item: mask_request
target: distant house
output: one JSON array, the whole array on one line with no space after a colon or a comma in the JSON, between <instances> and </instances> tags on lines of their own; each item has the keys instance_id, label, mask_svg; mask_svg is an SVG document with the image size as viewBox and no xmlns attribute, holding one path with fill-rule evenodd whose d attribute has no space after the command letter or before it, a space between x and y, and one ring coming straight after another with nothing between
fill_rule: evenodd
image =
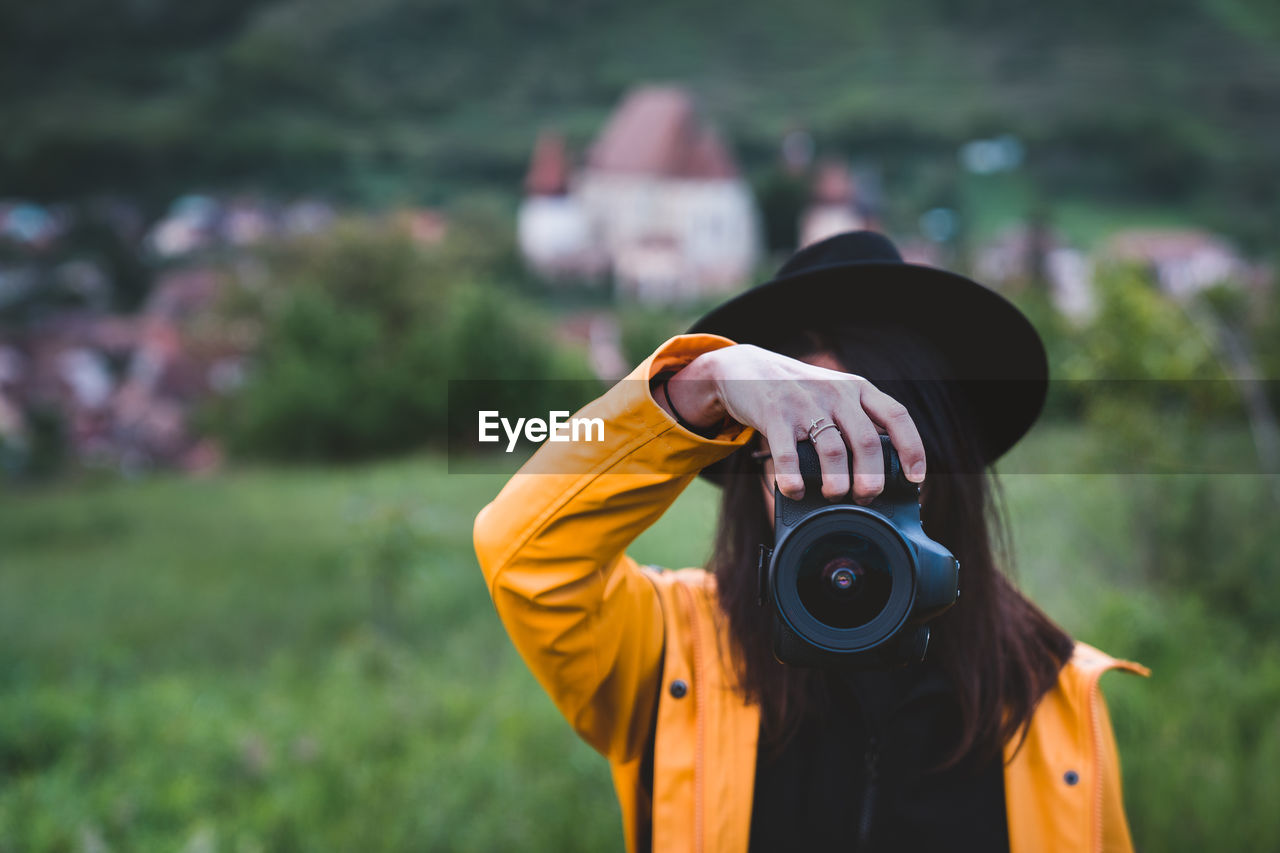
<instances>
[{"instance_id":1,"label":"distant house","mask_svg":"<svg viewBox=\"0 0 1280 853\"><path fill-rule=\"evenodd\" d=\"M134 471L159 466L199 471L218 461L217 446L200 438L192 422L193 411L215 395L228 393L243 381L246 355L256 342L253 330L210 323L210 312L221 292L221 279L213 270L189 268L167 272L157 283L138 315L121 316L69 311L44 317L20 334L11 346L0 346L0 450L26 452L28 435L27 415L32 411L56 412L65 429L68 451L82 463ZM0 451L0 466L21 464L6 460Z\"/></svg>"},{"instance_id":2,"label":"distant house","mask_svg":"<svg viewBox=\"0 0 1280 853\"><path fill-rule=\"evenodd\" d=\"M587 276L611 271L619 296L657 303L687 301L732 290L749 278L760 252L759 218L753 196L722 139L701 117L689 92L671 87L644 87L629 93L591 146L584 166L573 170L562 140L548 133L539 138L526 181L526 198L520 212L519 235L522 252L533 268L552 277Z\"/></svg>"},{"instance_id":3,"label":"distant house","mask_svg":"<svg viewBox=\"0 0 1280 853\"><path fill-rule=\"evenodd\" d=\"M204 250L220 247L244 248L275 238L316 234L329 228L336 219L336 211L327 203L314 200L299 200L283 207L258 197L242 196L226 200L211 196L192 194L176 198L165 216L154 224L146 236L145 244L150 252L158 258L173 260ZM415 223L411 219L405 223L411 234L416 237Z\"/></svg>"},{"instance_id":4,"label":"distant house","mask_svg":"<svg viewBox=\"0 0 1280 853\"><path fill-rule=\"evenodd\" d=\"M804 247L843 232L870 228L877 229L878 224L859 195L856 182L848 167L844 163L829 159L818 166L813 182L810 203L801 216L799 224L799 247Z\"/></svg>"},{"instance_id":5,"label":"distant house","mask_svg":"<svg viewBox=\"0 0 1280 853\"><path fill-rule=\"evenodd\" d=\"M43 249L48 247L60 237L67 227L66 217L60 217L54 212L35 203L18 200L0 200L0 242L10 242L29 248Z\"/></svg>"},{"instance_id":6,"label":"distant house","mask_svg":"<svg viewBox=\"0 0 1280 853\"><path fill-rule=\"evenodd\" d=\"M1017 226L1005 230L977 248L974 258L974 273L979 280L988 285L1004 289L1016 289L1027 285L1037 278L1048 288L1048 294L1054 305L1064 316L1077 321L1085 321L1093 315L1096 305L1093 282L1094 266L1092 259L1079 249L1069 246L1061 236L1049 229L1038 229L1025 226Z\"/></svg>"},{"instance_id":7,"label":"distant house","mask_svg":"<svg viewBox=\"0 0 1280 853\"><path fill-rule=\"evenodd\" d=\"M1153 271L1162 289L1175 298L1184 299L1217 284L1228 283L1241 284L1249 282L1254 276L1254 272L1246 260L1222 238L1208 232L1195 229L1132 229L1119 232L1108 241L1103 252L1104 258L1145 265Z\"/></svg>"}]
</instances>

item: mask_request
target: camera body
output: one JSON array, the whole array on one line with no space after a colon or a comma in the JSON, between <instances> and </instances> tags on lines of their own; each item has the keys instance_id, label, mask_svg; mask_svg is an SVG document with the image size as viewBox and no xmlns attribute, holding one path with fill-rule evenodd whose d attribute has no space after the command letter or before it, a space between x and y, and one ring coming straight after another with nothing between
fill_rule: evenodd
<instances>
[{"instance_id":1,"label":"camera body","mask_svg":"<svg viewBox=\"0 0 1280 853\"><path fill-rule=\"evenodd\" d=\"M762 550L760 564L760 602L774 610L774 653L782 663L804 666L833 666L854 669L890 669L923 661L929 640L929 622L957 601L959 563L949 550L926 535L921 524L918 486L907 480L888 436L881 436L886 477L884 491L867 507L848 499L830 503L821 493L821 476L817 453L810 441L797 445L806 496L791 501L775 488L775 547Z\"/></svg>"}]
</instances>

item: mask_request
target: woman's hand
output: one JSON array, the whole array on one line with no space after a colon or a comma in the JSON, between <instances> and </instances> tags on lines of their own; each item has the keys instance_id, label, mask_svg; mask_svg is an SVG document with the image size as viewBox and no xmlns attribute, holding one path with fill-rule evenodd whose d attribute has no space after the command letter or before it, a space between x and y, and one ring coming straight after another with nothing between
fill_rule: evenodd
<instances>
[{"instance_id":1,"label":"woman's hand","mask_svg":"<svg viewBox=\"0 0 1280 853\"><path fill-rule=\"evenodd\" d=\"M867 503L884 488L883 460L878 427L889 435L909 480L923 483L926 470L925 454L919 434L905 407L861 377L841 371L833 359L821 355L808 364L752 345L736 345L701 355L667 381L671 402L685 420L699 427L710 427L727 416L760 432L768 442L779 490L789 498L798 499L805 493L796 450L796 442L813 438L822 470L822 494L832 501L850 494L849 459L853 458L852 498ZM663 394L657 394L657 403L670 413ZM834 422L836 429L825 428Z\"/></svg>"}]
</instances>

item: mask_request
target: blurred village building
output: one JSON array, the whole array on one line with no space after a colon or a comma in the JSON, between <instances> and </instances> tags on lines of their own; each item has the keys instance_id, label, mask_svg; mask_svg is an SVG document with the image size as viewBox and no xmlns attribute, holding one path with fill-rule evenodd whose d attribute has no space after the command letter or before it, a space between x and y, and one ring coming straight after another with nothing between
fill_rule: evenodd
<instances>
[{"instance_id":1,"label":"blurred village building","mask_svg":"<svg viewBox=\"0 0 1280 853\"><path fill-rule=\"evenodd\" d=\"M1221 284L1244 286L1258 279L1260 273L1224 239L1206 231L1187 228L1169 229L1128 229L1114 234L1103 247L1103 257L1109 260L1142 265L1152 272L1163 291L1175 299L1186 300L1211 287Z\"/></svg>"},{"instance_id":2,"label":"blurred village building","mask_svg":"<svg viewBox=\"0 0 1280 853\"><path fill-rule=\"evenodd\" d=\"M863 191L846 164L836 160L828 160L820 163L813 178L810 203L801 215L798 225L798 247L802 248L842 232L867 229L879 230L880 226L870 194Z\"/></svg>"},{"instance_id":3,"label":"blurred village building","mask_svg":"<svg viewBox=\"0 0 1280 853\"><path fill-rule=\"evenodd\" d=\"M214 442L200 437L193 421L199 408L211 398L234 391L243 380L246 358L256 340L246 329L220 322L212 308L220 293L220 278L201 253L233 251L272 239L319 233L331 226L337 215L329 204L308 199L279 206L247 195L226 200L192 193L178 198L161 218L144 231L140 215L128 205L112 202L95 205L131 252L165 264L141 305L131 313L111 313L114 286L110 272L71 240L78 223L72 210L48 210L27 202L0 201L0 241L13 251L9 264L0 264L0 313L26 319L13 323L0 341L0 469L21 470L49 437L40 432L54 429L60 452L85 465L135 471L158 467L202 470L217 464L221 454ZM419 217L401 224L413 234L427 225L439 232L440 222Z\"/></svg>"},{"instance_id":4,"label":"blurred village building","mask_svg":"<svg viewBox=\"0 0 1280 853\"><path fill-rule=\"evenodd\" d=\"M166 215L153 225L146 236L146 246L154 256L165 259L179 258L205 249L248 247L272 238L304 236L323 232L335 222L336 213L332 206L322 201L307 199L280 206L249 196L236 197L226 201L200 194L190 194L179 197L171 204Z\"/></svg>"},{"instance_id":5,"label":"blurred village building","mask_svg":"<svg viewBox=\"0 0 1280 853\"><path fill-rule=\"evenodd\" d=\"M1045 287L1055 307L1068 319L1086 322L1095 310L1094 277L1098 265L1134 264L1149 272L1160 289L1171 298L1184 301L1209 288L1220 285L1251 290L1267 279L1269 271L1252 264L1223 238L1204 230L1143 228L1119 230L1090 254L1071 246L1054 230L1035 226L1020 226L1008 229L977 248L974 258L974 274L980 281L1004 289L1030 285Z\"/></svg>"},{"instance_id":6,"label":"blurred village building","mask_svg":"<svg viewBox=\"0 0 1280 853\"><path fill-rule=\"evenodd\" d=\"M335 226L339 213L327 202L306 199L280 205L251 195L221 198L193 193L176 199L165 214L145 230L135 212L106 204L129 251L152 262L157 272L140 306L127 313L112 313L113 283L108 269L66 242L77 225L72 210L47 209L29 202L0 200L0 318L9 321L0 338L0 474L22 472L52 429L60 452L82 464L133 472L162 467L201 472L218 464L222 453L215 442L201 436L197 423L202 408L217 397L233 393L242 383L259 333L252 324L229 319L215 309L228 273L214 259L232 259L238 275L251 275L256 267L243 250L268 241L318 235ZM381 221L419 245L435 245L446 239L449 223L442 211L426 208L404 208L386 214Z\"/></svg>"},{"instance_id":7,"label":"blurred village building","mask_svg":"<svg viewBox=\"0 0 1280 853\"><path fill-rule=\"evenodd\" d=\"M228 319L215 310L226 276L217 259L234 261L238 276L256 270L244 250L269 241L323 234L338 222L338 211L326 202L307 198L282 204L247 195L224 198L192 193L178 197L148 229L134 207L108 198L85 209L48 208L27 201L0 199L0 393L0 475L23 472L47 449L86 465L134 472L158 467L200 472L218 464L222 454L216 442L201 436L197 423L202 408L217 397L234 392L243 382L258 334L252 325ZM157 271L140 306L120 314L110 269L73 239L85 215L103 220L117 235L121 247ZM437 245L447 237L450 222L440 210L405 207L382 216L382 222L421 246Z\"/></svg>"},{"instance_id":8,"label":"blurred village building","mask_svg":"<svg viewBox=\"0 0 1280 853\"><path fill-rule=\"evenodd\" d=\"M526 197L519 211L518 234L520 248L531 268L550 279L590 279L612 274L618 296L649 303L686 302L729 292L748 280L760 255L759 218L753 195L722 138L700 116L690 93L673 87L643 87L629 93L592 145L582 168L574 168L562 137L545 131L536 144L525 184Z\"/></svg>"},{"instance_id":9,"label":"blurred village building","mask_svg":"<svg viewBox=\"0 0 1280 853\"><path fill-rule=\"evenodd\" d=\"M974 274L977 280L994 287L1008 289L1024 286L1042 286L1053 304L1068 319L1081 322L1092 316L1096 306L1093 288L1094 261L1082 251L1069 245L1054 230L1032 225L1021 225L1005 230L978 248L973 259Z\"/></svg>"},{"instance_id":10,"label":"blurred village building","mask_svg":"<svg viewBox=\"0 0 1280 853\"><path fill-rule=\"evenodd\" d=\"M39 249L46 248L58 238L66 227L65 217L60 217L54 212L43 206L22 200L0 199L0 239L28 247Z\"/></svg>"},{"instance_id":11,"label":"blurred village building","mask_svg":"<svg viewBox=\"0 0 1280 853\"><path fill-rule=\"evenodd\" d=\"M0 438L11 450L24 451L34 439L30 413L57 413L67 450L78 462L130 471L166 466L199 471L216 464L221 454L212 442L199 438L190 421L199 404L213 396L233 391L242 381L245 358L255 340L235 327L209 327L207 311L219 292L219 278L210 270L185 270L169 273L157 284L139 314L121 315L68 312L46 317L0 349L0 414Z\"/></svg>"}]
</instances>

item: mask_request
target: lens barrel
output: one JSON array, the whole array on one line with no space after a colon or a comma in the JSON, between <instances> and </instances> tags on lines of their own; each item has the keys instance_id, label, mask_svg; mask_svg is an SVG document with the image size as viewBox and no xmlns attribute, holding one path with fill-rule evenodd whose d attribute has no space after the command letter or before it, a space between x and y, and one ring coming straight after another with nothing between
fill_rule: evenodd
<instances>
[{"instance_id":1,"label":"lens barrel","mask_svg":"<svg viewBox=\"0 0 1280 853\"><path fill-rule=\"evenodd\" d=\"M811 514L785 538L774 555L770 594L791 631L815 646L842 653L872 648L885 642L902 627L909 614L914 594L915 572L912 555L900 532L876 513L855 505L830 505Z\"/></svg>"}]
</instances>

